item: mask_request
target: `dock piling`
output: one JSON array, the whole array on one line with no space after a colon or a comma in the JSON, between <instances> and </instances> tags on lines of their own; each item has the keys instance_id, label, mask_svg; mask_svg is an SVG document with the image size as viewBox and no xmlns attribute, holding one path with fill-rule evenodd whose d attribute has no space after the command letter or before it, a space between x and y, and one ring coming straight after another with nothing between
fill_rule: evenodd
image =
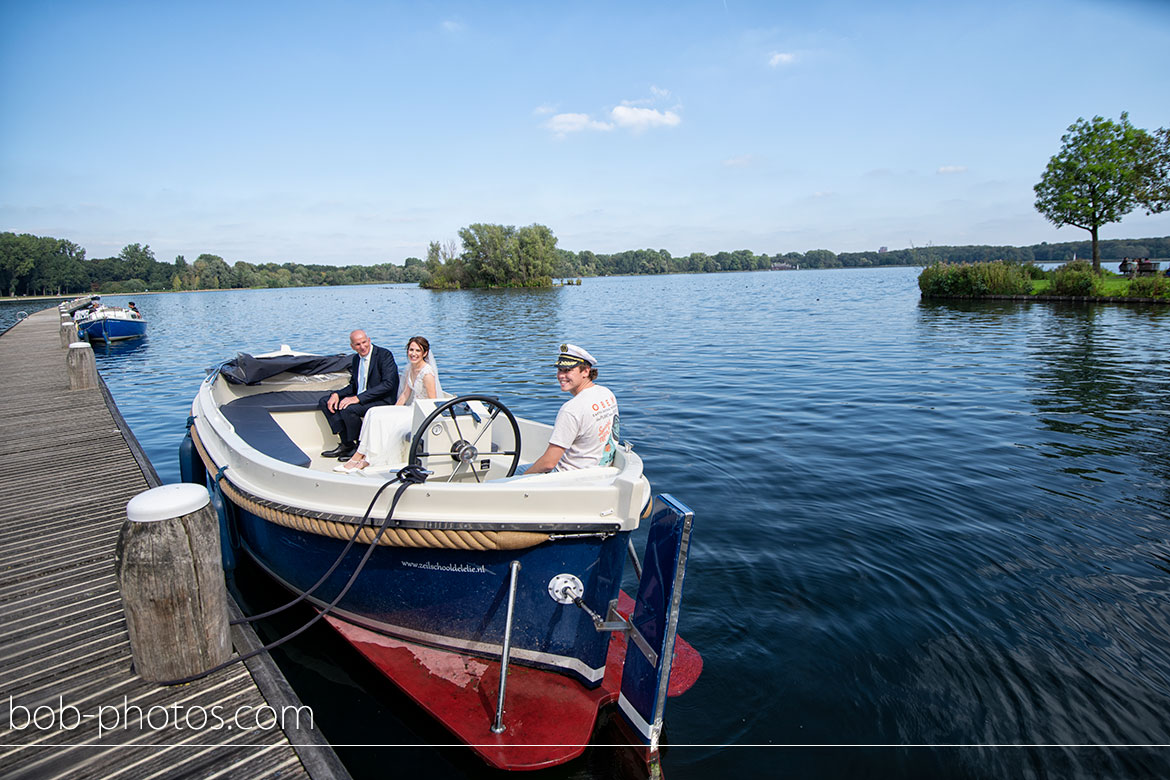
<instances>
[{"instance_id":1,"label":"dock piling","mask_svg":"<svg viewBox=\"0 0 1170 780\"><path fill-rule=\"evenodd\" d=\"M166 485L142 492L129 501L118 544L115 563L136 671L145 680L156 682L181 679L207 670L227 660L232 646L229 635L227 596L220 554L218 523L206 487L187 483Z\"/></svg>"},{"instance_id":2,"label":"dock piling","mask_svg":"<svg viewBox=\"0 0 1170 780\"><path fill-rule=\"evenodd\" d=\"M76 324L71 320L67 321L63 319L60 328L61 348L66 349L73 343L78 342L78 334Z\"/></svg>"},{"instance_id":3,"label":"dock piling","mask_svg":"<svg viewBox=\"0 0 1170 780\"><path fill-rule=\"evenodd\" d=\"M74 342L68 345L68 351L66 357L70 390L81 390L98 388L99 384L95 357L91 346L86 342Z\"/></svg>"}]
</instances>

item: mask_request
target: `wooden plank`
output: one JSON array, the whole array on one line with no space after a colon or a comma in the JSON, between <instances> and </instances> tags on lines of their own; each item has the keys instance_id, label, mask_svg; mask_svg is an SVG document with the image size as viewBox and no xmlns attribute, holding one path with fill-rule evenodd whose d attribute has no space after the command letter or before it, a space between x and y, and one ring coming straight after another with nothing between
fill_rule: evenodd
<instances>
[{"instance_id":1,"label":"wooden plank","mask_svg":"<svg viewBox=\"0 0 1170 780\"><path fill-rule=\"evenodd\" d=\"M75 708L81 717L73 728L41 728L10 709L0 730L0 762L6 778L193 778L214 777L349 778L318 730L307 725L247 729L176 728L170 715L222 708L302 706L268 657L262 655L184 686L161 687L144 682L131 671L132 659L112 560L129 499L159 482L104 388L70 392L55 307L33 315L0 337L0 364L21 368L0 373L0 595L0 691L31 713L37 706ZM165 726L150 722L110 729L98 721L98 711L109 717L120 707L127 713L169 714ZM236 627L231 631L237 654L259 644L250 628ZM290 733L298 744L313 746L302 756L290 742Z\"/></svg>"}]
</instances>

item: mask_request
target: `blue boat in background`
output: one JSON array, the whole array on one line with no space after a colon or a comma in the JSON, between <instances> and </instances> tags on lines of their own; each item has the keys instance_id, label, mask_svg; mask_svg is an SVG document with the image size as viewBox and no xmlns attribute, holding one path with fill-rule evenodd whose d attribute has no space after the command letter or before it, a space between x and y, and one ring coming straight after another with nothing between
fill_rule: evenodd
<instances>
[{"instance_id":1,"label":"blue boat in background","mask_svg":"<svg viewBox=\"0 0 1170 780\"><path fill-rule=\"evenodd\" d=\"M99 305L92 308L76 319L78 335L91 341L111 342L139 338L146 334L146 321L137 309Z\"/></svg>"}]
</instances>

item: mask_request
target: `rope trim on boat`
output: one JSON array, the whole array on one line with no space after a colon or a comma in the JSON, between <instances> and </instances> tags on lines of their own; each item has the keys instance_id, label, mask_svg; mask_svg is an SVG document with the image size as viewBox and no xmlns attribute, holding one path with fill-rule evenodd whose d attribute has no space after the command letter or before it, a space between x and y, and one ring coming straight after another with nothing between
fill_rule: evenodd
<instances>
[{"instance_id":1,"label":"rope trim on boat","mask_svg":"<svg viewBox=\"0 0 1170 780\"><path fill-rule=\"evenodd\" d=\"M479 551L522 549L535 546L549 540L549 534L537 532L386 528L378 541L379 546L430 548ZM231 483L229 479L220 480L220 487L224 494L243 509L269 522L300 531L347 541L353 536L357 524L318 518L276 507L263 499L247 495ZM196 449L210 472L218 471L218 467L204 448L194 424L190 429ZM377 534L378 528L369 526L362 528L357 541L369 544Z\"/></svg>"}]
</instances>

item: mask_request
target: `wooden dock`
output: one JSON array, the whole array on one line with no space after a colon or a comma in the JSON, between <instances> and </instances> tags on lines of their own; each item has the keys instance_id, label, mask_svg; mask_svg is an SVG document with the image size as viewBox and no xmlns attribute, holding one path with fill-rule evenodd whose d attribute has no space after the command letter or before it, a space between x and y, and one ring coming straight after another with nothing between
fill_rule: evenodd
<instances>
[{"instance_id":1,"label":"wooden dock","mask_svg":"<svg viewBox=\"0 0 1170 780\"><path fill-rule=\"evenodd\" d=\"M114 551L129 499L160 481L105 389L70 391L56 307L39 312L0 335L0 577L0 776L7 778L126 778L307 778L325 780L350 777L266 653L188 685L166 688L142 681L132 672L130 647L114 571ZM250 628L233 627L232 638L237 654L260 645Z\"/></svg>"}]
</instances>

